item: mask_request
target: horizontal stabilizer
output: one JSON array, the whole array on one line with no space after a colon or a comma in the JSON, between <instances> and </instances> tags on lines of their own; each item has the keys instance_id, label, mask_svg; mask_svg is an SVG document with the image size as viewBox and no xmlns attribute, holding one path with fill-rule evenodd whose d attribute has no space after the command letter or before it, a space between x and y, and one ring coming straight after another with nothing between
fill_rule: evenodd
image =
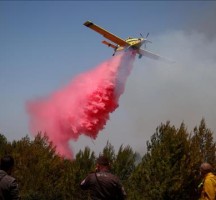
<instances>
[{"instance_id":1,"label":"horizontal stabilizer","mask_svg":"<svg viewBox=\"0 0 216 200\"><path fill-rule=\"evenodd\" d=\"M113 44L106 41L103 41L101 42L109 47L111 47L115 49L117 48L117 46Z\"/></svg>"}]
</instances>

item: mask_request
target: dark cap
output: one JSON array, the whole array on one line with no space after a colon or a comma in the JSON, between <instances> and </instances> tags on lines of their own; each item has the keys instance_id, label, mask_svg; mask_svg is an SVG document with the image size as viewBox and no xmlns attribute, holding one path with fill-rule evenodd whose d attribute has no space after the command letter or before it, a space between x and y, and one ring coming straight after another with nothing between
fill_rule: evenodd
<instances>
[{"instance_id":1,"label":"dark cap","mask_svg":"<svg viewBox=\"0 0 216 200\"><path fill-rule=\"evenodd\" d=\"M109 166L109 159L105 156L99 156L96 162L98 164L104 166Z\"/></svg>"}]
</instances>

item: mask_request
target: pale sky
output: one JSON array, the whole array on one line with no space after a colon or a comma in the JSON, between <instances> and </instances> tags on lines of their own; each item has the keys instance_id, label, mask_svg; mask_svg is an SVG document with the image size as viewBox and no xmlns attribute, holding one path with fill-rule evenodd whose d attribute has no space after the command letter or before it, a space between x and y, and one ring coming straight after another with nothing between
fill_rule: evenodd
<instances>
[{"instance_id":1,"label":"pale sky","mask_svg":"<svg viewBox=\"0 0 216 200\"><path fill-rule=\"evenodd\" d=\"M118 109L112 113L104 130L99 133L98 137L94 142L89 138L81 137L76 141L71 141L71 147L75 153L88 146L97 153L101 151L108 140L118 150L121 144L130 146L135 150L141 153L146 151L146 143L155 131L156 127L168 120L177 127L184 121L190 132L198 125L204 116L207 126L216 134L216 109L215 105L216 99L216 94L215 90L216 82L215 76L216 72L216 2L212 1L72 1L0 1L0 91L1 95L0 102L0 133L5 135L9 141L18 140L25 136L30 135L28 125L28 116L25 110L26 101L45 96L61 88L78 75L93 68L104 61L111 58L113 50L100 43L105 38L82 25L86 20L90 20L122 38L133 37L139 37L141 32L144 36L148 33L152 44L147 44L147 49L176 61L174 65L169 65L157 62L148 58L136 59L133 70L127 81L125 93L121 96Z\"/></svg>"}]
</instances>

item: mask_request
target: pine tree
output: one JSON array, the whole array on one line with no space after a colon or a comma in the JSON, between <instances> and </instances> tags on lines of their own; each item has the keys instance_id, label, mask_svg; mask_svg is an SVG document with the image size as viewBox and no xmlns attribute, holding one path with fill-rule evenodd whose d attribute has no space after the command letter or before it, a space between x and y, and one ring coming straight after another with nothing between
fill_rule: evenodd
<instances>
[{"instance_id":1,"label":"pine tree","mask_svg":"<svg viewBox=\"0 0 216 200\"><path fill-rule=\"evenodd\" d=\"M189 146L187 140L188 135L185 128L183 122L178 130L173 126L170 125L170 121L165 124L161 124L156 130L155 134L151 137L151 141L147 143L147 153L143 156L142 161L138 166L134 173L130 179L130 184L132 181L133 189L134 191L130 197L132 199L142 199L148 200L158 199L165 200L174 199L182 199L182 192L184 180L181 174L185 175L185 164L187 161L187 154Z\"/></svg>"}]
</instances>

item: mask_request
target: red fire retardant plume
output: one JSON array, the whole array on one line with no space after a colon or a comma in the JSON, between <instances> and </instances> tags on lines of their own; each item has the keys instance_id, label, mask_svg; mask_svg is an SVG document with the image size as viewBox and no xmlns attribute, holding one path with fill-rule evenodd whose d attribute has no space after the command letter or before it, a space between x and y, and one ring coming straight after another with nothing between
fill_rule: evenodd
<instances>
[{"instance_id":1,"label":"red fire retardant plume","mask_svg":"<svg viewBox=\"0 0 216 200\"><path fill-rule=\"evenodd\" d=\"M73 158L73 154L69 146L69 141L74 140L76 141L81 134L88 136L94 139L98 136L99 131L103 129L110 115L118 106L119 97L124 91L127 78L130 73L135 56L132 52L125 52L127 53L122 53L115 56L101 64L92 70L78 76L70 83L67 86L45 98L27 102L26 108L30 118L30 130L33 135L37 134L39 132L46 134L56 147L56 151L61 155L68 158Z\"/></svg>"}]
</instances>

